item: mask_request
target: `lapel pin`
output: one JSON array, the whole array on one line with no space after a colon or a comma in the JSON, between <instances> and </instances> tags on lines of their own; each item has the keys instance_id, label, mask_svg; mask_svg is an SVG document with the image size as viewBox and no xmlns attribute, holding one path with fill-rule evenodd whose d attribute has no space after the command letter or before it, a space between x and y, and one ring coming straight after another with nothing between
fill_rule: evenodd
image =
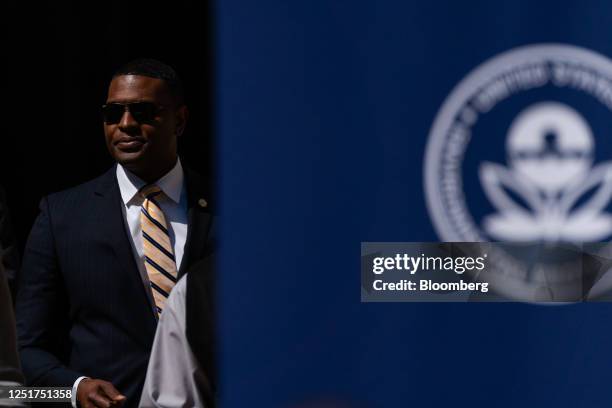
<instances>
[{"instance_id":1,"label":"lapel pin","mask_svg":"<svg viewBox=\"0 0 612 408\"><path fill-rule=\"evenodd\" d=\"M203 208L206 208L208 204L206 200L202 198L198 200L198 205Z\"/></svg>"}]
</instances>

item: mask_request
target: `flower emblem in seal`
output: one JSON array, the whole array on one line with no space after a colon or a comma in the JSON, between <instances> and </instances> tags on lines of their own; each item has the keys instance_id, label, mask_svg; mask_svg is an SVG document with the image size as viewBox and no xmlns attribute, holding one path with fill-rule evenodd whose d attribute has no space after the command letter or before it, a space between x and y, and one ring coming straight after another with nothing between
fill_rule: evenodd
<instances>
[{"instance_id":1,"label":"flower emblem in seal","mask_svg":"<svg viewBox=\"0 0 612 408\"><path fill-rule=\"evenodd\" d=\"M427 143L424 162L424 185L428 211L440 240L456 242L467 241L537 242L551 245L567 242L597 242L608 240L612 234L612 60L589 49L563 44L535 44L520 47L500 54L483 63L461 80L444 101L434 120ZM505 275L502 289L521 298L533 299L535 291L541 296L555 298L550 288L544 289L541 282L556 281L544 265L535 275L531 266L515 275L511 283Z\"/></svg>"}]
</instances>

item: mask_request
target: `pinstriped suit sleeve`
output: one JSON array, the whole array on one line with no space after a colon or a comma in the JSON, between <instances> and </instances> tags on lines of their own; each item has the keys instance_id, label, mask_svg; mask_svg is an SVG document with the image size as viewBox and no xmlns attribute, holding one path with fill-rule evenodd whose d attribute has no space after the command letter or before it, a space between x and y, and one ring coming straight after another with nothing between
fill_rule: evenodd
<instances>
[{"instance_id":1,"label":"pinstriped suit sleeve","mask_svg":"<svg viewBox=\"0 0 612 408\"><path fill-rule=\"evenodd\" d=\"M68 369L64 364L70 351L68 338L70 320L68 298L57 259L48 198L43 198L40 205L40 213L31 231L24 253L16 311L18 339L22 367L27 384L42 386L72 386L75 380L83 374Z\"/></svg>"}]
</instances>

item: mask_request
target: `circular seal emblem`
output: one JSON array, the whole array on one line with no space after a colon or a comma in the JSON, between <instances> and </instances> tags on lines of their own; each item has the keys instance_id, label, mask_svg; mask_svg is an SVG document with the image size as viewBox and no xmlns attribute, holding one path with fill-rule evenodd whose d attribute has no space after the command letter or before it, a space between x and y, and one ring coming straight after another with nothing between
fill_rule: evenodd
<instances>
[{"instance_id":1,"label":"circular seal emblem","mask_svg":"<svg viewBox=\"0 0 612 408\"><path fill-rule=\"evenodd\" d=\"M424 184L428 208L435 230L442 241L470 241L535 242L547 244L574 242L601 242L612 237L612 145L608 140L612 133L612 60L587 49L561 44L538 44L520 47L501 54L485 62L465 77L446 98L433 123L426 148L424 166ZM557 266L534 271L533 265L516 267L521 262L507 253L498 259L512 266L513 272L504 273L503 281L497 288L517 297L532 300L538 296L554 300L555 294L541 283L561 280L572 285L567 273L555 273Z\"/></svg>"}]
</instances>

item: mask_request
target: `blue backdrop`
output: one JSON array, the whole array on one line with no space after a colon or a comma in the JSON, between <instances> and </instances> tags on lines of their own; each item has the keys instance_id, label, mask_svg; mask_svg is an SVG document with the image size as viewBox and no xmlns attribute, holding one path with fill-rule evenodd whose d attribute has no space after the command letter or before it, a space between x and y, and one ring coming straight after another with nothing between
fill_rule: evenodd
<instances>
[{"instance_id":1,"label":"blue backdrop","mask_svg":"<svg viewBox=\"0 0 612 408\"><path fill-rule=\"evenodd\" d=\"M217 123L220 206L223 218L220 269L220 322L222 401L224 407L289 407L330 398L368 407L541 407L598 407L611 405L610 374L612 367L612 305L603 303L562 306L538 306L516 303L494 304L360 304L360 241L439 241L426 207L423 185L423 157L432 122L448 94L470 71L493 56L522 45L538 43L562 43L580 46L612 58L612 6L609 2L549 1L476 2L442 1L265 1L223 0L215 3L216 26ZM612 130L602 121L600 132Z\"/></svg>"}]
</instances>

